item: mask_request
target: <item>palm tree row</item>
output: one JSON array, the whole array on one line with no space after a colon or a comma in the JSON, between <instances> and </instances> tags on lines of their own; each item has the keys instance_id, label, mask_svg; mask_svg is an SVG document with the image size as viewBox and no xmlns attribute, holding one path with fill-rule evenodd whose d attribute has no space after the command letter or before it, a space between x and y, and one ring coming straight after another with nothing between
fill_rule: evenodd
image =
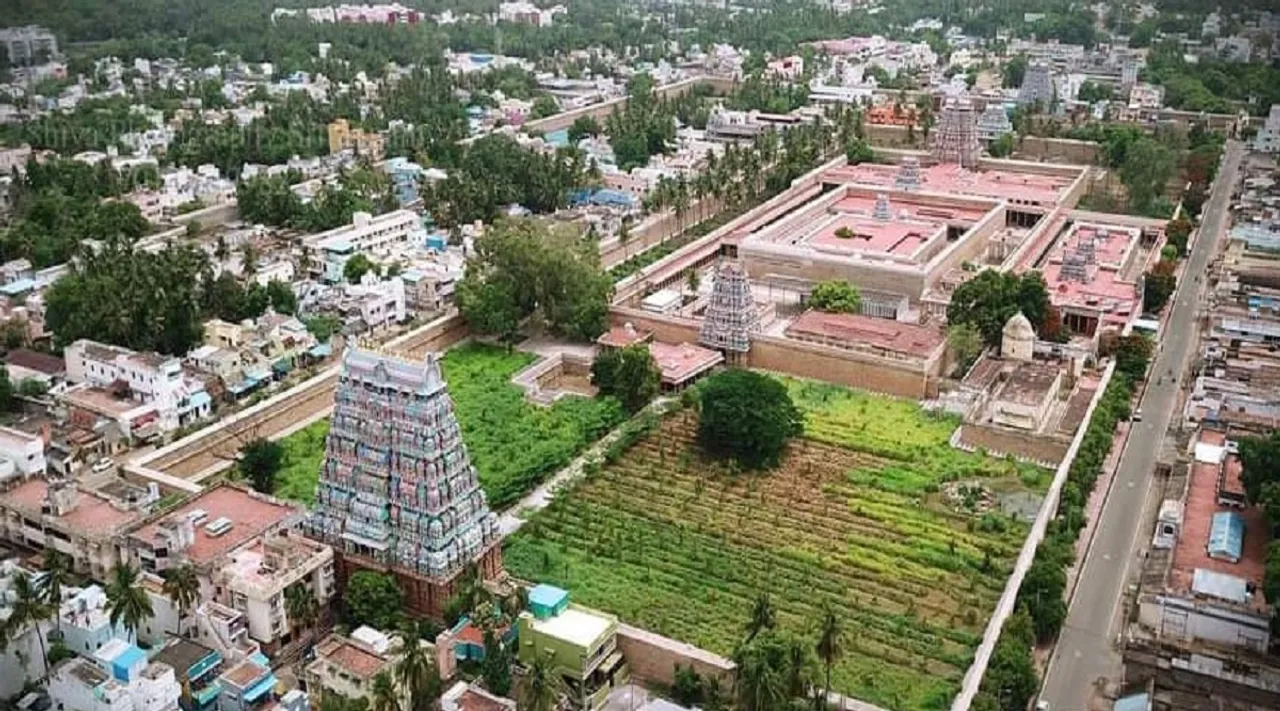
<instances>
[{"instance_id":1,"label":"palm tree row","mask_svg":"<svg viewBox=\"0 0 1280 711\"><path fill-rule=\"evenodd\" d=\"M732 656L737 668L734 681L737 698L744 711L781 711L791 707L794 699L811 697L816 711L826 708L831 692L831 671L845 651L843 622L830 604L823 604L816 631L817 641L810 646L798 636L777 630L777 616L767 592L757 598L744 630L745 639ZM815 658L823 667L822 690L818 689L813 676Z\"/></svg>"}]
</instances>

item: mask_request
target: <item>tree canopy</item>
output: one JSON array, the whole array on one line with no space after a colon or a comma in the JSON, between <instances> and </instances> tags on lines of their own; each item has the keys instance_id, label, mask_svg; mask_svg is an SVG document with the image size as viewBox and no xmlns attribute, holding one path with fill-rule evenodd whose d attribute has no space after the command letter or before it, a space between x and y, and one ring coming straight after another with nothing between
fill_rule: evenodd
<instances>
[{"instance_id":1,"label":"tree canopy","mask_svg":"<svg viewBox=\"0 0 1280 711\"><path fill-rule=\"evenodd\" d=\"M1049 298L1043 277L1037 272L1029 272L1019 275L987 269L956 289L947 310L947 322L952 325L969 323L976 326L988 346L1000 345L1003 327L1020 310L1038 330L1042 329L1050 312Z\"/></svg>"},{"instance_id":2,"label":"tree canopy","mask_svg":"<svg viewBox=\"0 0 1280 711\"><path fill-rule=\"evenodd\" d=\"M838 280L820 282L814 286L809 298L809 306L820 311L834 313L858 313L861 305L861 298L859 290L847 281Z\"/></svg>"},{"instance_id":3,"label":"tree canopy","mask_svg":"<svg viewBox=\"0 0 1280 711\"><path fill-rule=\"evenodd\" d=\"M395 630L403 615L403 594L397 582L389 575L373 571L359 571L352 575L347 584L343 599L348 619L352 626L367 625L380 630Z\"/></svg>"},{"instance_id":4,"label":"tree canopy","mask_svg":"<svg viewBox=\"0 0 1280 711\"><path fill-rule=\"evenodd\" d=\"M803 417L795 406L785 385L770 376L742 369L729 369L711 376L699 387L700 413L698 429L698 442L707 453L717 457L729 458L751 470L776 466L789 440L803 432Z\"/></svg>"},{"instance_id":5,"label":"tree canopy","mask_svg":"<svg viewBox=\"0 0 1280 711\"><path fill-rule=\"evenodd\" d=\"M596 357L592 365L592 380L602 395L616 397L630 413L637 412L650 402L660 389L661 372L645 344L635 344L621 349L603 349Z\"/></svg>"},{"instance_id":6,"label":"tree canopy","mask_svg":"<svg viewBox=\"0 0 1280 711\"><path fill-rule=\"evenodd\" d=\"M513 337L524 320L536 315L556 334L582 341L592 341L607 328L609 300L613 292L613 281L600 269L598 245L574 233L554 232L543 223L531 220L512 219L501 221L487 228L475 242L475 254L468 260L466 274L457 287L457 300L460 311L473 330L509 339Z\"/></svg>"}]
</instances>

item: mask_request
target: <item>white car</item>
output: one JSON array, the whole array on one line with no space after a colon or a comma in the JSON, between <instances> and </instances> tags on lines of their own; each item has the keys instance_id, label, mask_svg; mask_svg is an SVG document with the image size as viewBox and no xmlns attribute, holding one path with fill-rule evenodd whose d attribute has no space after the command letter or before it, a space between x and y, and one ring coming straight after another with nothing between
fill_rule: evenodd
<instances>
[{"instance_id":1,"label":"white car","mask_svg":"<svg viewBox=\"0 0 1280 711\"><path fill-rule=\"evenodd\" d=\"M93 473L101 473L106 471L115 466L114 462L109 458L102 458L93 464L91 469Z\"/></svg>"},{"instance_id":2,"label":"white car","mask_svg":"<svg viewBox=\"0 0 1280 711\"><path fill-rule=\"evenodd\" d=\"M1135 408L1132 414L1131 420L1134 422L1142 422L1142 408Z\"/></svg>"}]
</instances>

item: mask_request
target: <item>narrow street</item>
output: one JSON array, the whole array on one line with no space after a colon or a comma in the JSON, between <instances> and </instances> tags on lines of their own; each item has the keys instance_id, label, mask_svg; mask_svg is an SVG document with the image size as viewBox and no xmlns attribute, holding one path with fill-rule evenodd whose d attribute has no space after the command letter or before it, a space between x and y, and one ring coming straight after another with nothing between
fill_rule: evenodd
<instances>
[{"instance_id":1,"label":"narrow street","mask_svg":"<svg viewBox=\"0 0 1280 711\"><path fill-rule=\"evenodd\" d=\"M1181 414L1173 411L1178 399L1178 378L1194 354L1198 338L1197 311L1206 270L1221 241L1225 229L1229 202L1243 155L1242 145L1233 141L1227 144L1222 172L1204 209L1201 231L1192 248L1183 282L1179 284L1151 371L1151 379L1140 404L1145 418L1134 425L1120 461L1109 496L1103 505L1094 539L1081 568L1079 581L1045 677L1041 698L1048 701L1052 711L1087 711L1097 680L1120 678L1121 659L1115 643L1120 628L1126 584L1142 537L1148 533L1141 515L1158 453L1170 422Z\"/></svg>"}]
</instances>

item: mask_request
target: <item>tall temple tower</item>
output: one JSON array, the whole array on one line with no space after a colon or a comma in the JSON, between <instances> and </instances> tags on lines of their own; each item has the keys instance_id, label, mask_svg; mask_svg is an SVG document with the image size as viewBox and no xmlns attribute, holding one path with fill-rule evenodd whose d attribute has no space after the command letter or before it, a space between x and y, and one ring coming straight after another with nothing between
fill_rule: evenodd
<instances>
[{"instance_id":1,"label":"tall temple tower","mask_svg":"<svg viewBox=\"0 0 1280 711\"><path fill-rule=\"evenodd\" d=\"M393 573L403 589L410 609L434 617L441 615L460 573L473 561L486 579L502 572L498 526L470 462L435 354L421 362L351 347L344 356L314 507L307 524L308 534L336 548L342 579L363 568Z\"/></svg>"},{"instance_id":2,"label":"tall temple tower","mask_svg":"<svg viewBox=\"0 0 1280 711\"><path fill-rule=\"evenodd\" d=\"M1054 99L1054 82L1050 67L1044 63L1039 62L1028 65L1021 85L1017 99L1018 104L1025 106L1040 102L1044 110L1049 110Z\"/></svg>"},{"instance_id":3,"label":"tall temple tower","mask_svg":"<svg viewBox=\"0 0 1280 711\"><path fill-rule=\"evenodd\" d=\"M981 147L978 135L977 116L972 103L966 96L958 96L948 101L944 108L940 120L931 137L930 154L937 163L956 163L967 169L976 169L981 153Z\"/></svg>"},{"instance_id":4,"label":"tall temple tower","mask_svg":"<svg viewBox=\"0 0 1280 711\"><path fill-rule=\"evenodd\" d=\"M744 268L736 262L725 261L717 268L700 335L700 342L708 347L725 351L729 360L740 357L749 351L751 335L759 330L758 314L756 310L750 282Z\"/></svg>"}]
</instances>

